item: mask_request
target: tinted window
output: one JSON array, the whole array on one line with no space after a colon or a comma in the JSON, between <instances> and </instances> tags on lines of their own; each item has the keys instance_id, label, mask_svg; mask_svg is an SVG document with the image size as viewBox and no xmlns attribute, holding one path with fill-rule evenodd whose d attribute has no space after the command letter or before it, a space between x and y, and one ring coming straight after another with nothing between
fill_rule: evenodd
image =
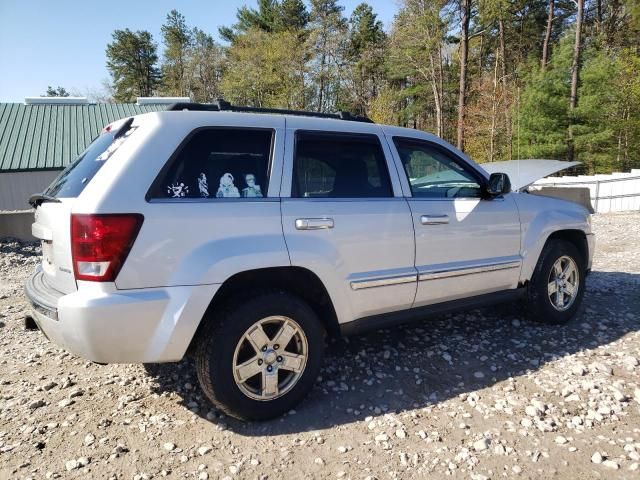
<instances>
[{"instance_id":1,"label":"tinted window","mask_svg":"<svg viewBox=\"0 0 640 480\"><path fill-rule=\"evenodd\" d=\"M477 179L472 173L466 170L449 155L439 148L433 145L394 138L395 144L411 187L412 195L416 197L439 198L481 197L481 189Z\"/></svg>"},{"instance_id":2,"label":"tinted window","mask_svg":"<svg viewBox=\"0 0 640 480\"><path fill-rule=\"evenodd\" d=\"M74 198L80 195L80 194L106 162L117 149L136 128L131 127L132 119L129 119L117 132L105 132L95 139L76 160L69 164L44 192L48 195L61 198Z\"/></svg>"},{"instance_id":3,"label":"tinted window","mask_svg":"<svg viewBox=\"0 0 640 480\"><path fill-rule=\"evenodd\" d=\"M267 196L268 173L272 139L272 130L261 130L217 128L209 128L196 131L179 151L170 164L166 173L162 173L153 186L152 198L258 198Z\"/></svg>"},{"instance_id":4,"label":"tinted window","mask_svg":"<svg viewBox=\"0 0 640 480\"><path fill-rule=\"evenodd\" d=\"M392 191L384 155L377 136L373 135L341 135L337 134L297 132L293 171L293 197L316 198L349 198L392 197Z\"/></svg>"}]
</instances>

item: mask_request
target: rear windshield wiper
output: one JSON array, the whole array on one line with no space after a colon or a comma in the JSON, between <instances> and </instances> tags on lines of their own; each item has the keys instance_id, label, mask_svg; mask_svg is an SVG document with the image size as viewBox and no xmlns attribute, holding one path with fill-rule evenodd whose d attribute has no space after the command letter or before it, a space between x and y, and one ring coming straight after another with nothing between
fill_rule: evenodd
<instances>
[{"instance_id":1,"label":"rear windshield wiper","mask_svg":"<svg viewBox=\"0 0 640 480\"><path fill-rule=\"evenodd\" d=\"M134 119L132 116L131 118L127 119L114 136L114 140L126 134L128 130L130 130L131 127Z\"/></svg>"},{"instance_id":2,"label":"rear windshield wiper","mask_svg":"<svg viewBox=\"0 0 640 480\"><path fill-rule=\"evenodd\" d=\"M31 195L28 201L32 207L36 208L43 203L50 202L61 203L61 200L45 193L38 193Z\"/></svg>"}]
</instances>

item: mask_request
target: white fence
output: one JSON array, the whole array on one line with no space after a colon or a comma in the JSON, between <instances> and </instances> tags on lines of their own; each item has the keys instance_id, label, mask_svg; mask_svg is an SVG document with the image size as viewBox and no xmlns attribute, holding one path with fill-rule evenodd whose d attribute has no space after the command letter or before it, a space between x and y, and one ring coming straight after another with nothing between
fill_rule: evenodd
<instances>
[{"instance_id":1,"label":"white fence","mask_svg":"<svg viewBox=\"0 0 640 480\"><path fill-rule=\"evenodd\" d=\"M533 185L545 186L576 187L589 188L592 206L597 213L601 213L640 210L640 169L632 169L631 172L625 173L617 172L610 174L603 174L588 176L566 176L545 178L538 181Z\"/></svg>"}]
</instances>

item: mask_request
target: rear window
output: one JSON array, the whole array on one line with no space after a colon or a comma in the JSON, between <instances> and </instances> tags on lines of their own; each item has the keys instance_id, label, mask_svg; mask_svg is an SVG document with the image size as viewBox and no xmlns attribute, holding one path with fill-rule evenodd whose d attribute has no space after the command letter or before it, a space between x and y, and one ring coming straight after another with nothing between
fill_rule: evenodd
<instances>
[{"instance_id":1,"label":"rear window","mask_svg":"<svg viewBox=\"0 0 640 480\"><path fill-rule=\"evenodd\" d=\"M206 127L195 131L181 147L159 175L149 193L149 197L155 199L183 199L187 198L214 199L229 198L234 199L267 197L268 175L272 145L273 131L264 129L218 128Z\"/></svg>"},{"instance_id":2,"label":"rear window","mask_svg":"<svg viewBox=\"0 0 640 480\"><path fill-rule=\"evenodd\" d=\"M93 141L79 157L65 168L61 173L51 184L44 193L57 198L74 198L78 196L117 149L131 134L134 130L131 125L133 119L129 119L119 130L103 133Z\"/></svg>"}]
</instances>

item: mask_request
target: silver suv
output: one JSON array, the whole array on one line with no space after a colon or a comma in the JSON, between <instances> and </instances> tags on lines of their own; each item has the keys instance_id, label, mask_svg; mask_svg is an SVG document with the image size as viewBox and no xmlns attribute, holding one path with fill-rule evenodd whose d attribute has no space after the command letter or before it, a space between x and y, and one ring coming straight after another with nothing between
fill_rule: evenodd
<instances>
[{"instance_id":1,"label":"silver suv","mask_svg":"<svg viewBox=\"0 0 640 480\"><path fill-rule=\"evenodd\" d=\"M192 351L200 384L211 402L229 414L242 419L264 419L284 413L300 401L312 387L322 365L324 338L402 322L431 313L524 297L531 318L548 323L568 322L580 305L594 244L589 212L581 206L561 200L511 192L509 178L500 172L490 175L451 145L423 131L374 124L360 117L234 107L222 101L211 105L177 104L163 112L145 114L113 123L42 193L31 197L35 210L34 236L42 240L43 262L25 286L36 323L49 340L94 362L172 362Z\"/></svg>"}]
</instances>

